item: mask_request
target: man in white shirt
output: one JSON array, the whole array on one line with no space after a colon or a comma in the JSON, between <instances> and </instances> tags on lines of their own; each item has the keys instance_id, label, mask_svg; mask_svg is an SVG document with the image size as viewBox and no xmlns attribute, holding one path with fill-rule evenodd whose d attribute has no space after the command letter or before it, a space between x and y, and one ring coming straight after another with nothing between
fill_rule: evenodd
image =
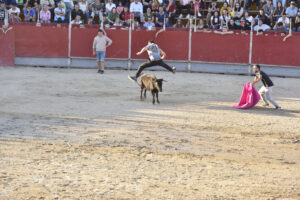
<instances>
[{"instance_id":1,"label":"man in white shirt","mask_svg":"<svg viewBox=\"0 0 300 200\"><path fill-rule=\"evenodd\" d=\"M134 18L139 18L141 23L143 20L143 7L142 3L138 0L133 0L135 1L131 3L130 6L130 14L131 12L134 16Z\"/></svg>"},{"instance_id":2,"label":"man in white shirt","mask_svg":"<svg viewBox=\"0 0 300 200\"><path fill-rule=\"evenodd\" d=\"M57 6L54 10L55 15L54 17L54 21L57 23L62 23L65 19L65 9L63 8L61 3L58 3L58 8Z\"/></svg>"},{"instance_id":3,"label":"man in white shirt","mask_svg":"<svg viewBox=\"0 0 300 200\"><path fill-rule=\"evenodd\" d=\"M270 26L269 26L265 24L264 25L262 19L259 19L258 21L258 25L257 25L254 27L254 31L260 32L264 32L265 31L270 30Z\"/></svg>"},{"instance_id":4,"label":"man in white shirt","mask_svg":"<svg viewBox=\"0 0 300 200\"><path fill-rule=\"evenodd\" d=\"M17 7L16 3L13 3L12 6L8 11L8 12L10 16L13 12L15 15L15 16L19 17L20 13L20 9Z\"/></svg>"},{"instance_id":5,"label":"man in white shirt","mask_svg":"<svg viewBox=\"0 0 300 200\"><path fill-rule=\"evenodd\" d=\"M290 19L286 16L285 12L282 16L283 17L280 17L277 21L275 26L278 26L276 25L280 22L282 22L284 27L289 28L290 24L289 26L290 22Z\"/></svg>"},{"instance_id":6,"label":"man in white shirt","mask_svg":"<svg viewBox=\"0 0 300 200\"><path fill-rule=\"evenodd\" d=\"M112 0L109 0L105 7L106 8L106 12L107 14L110 13L113 8L116 8L116 6L113 2Z\"/></svg>"}]
</instances>

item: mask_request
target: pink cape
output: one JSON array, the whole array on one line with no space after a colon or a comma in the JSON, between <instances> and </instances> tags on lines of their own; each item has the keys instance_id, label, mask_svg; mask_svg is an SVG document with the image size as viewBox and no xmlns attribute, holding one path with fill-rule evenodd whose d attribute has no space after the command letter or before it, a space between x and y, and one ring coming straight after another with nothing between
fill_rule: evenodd
<instances>
[{"instance_id":1,"label":"pink cape","mask_svg":"<svg viewBox=\"0 0 300 200\"><path fill-rule=\"evenodd\" d=\"M234 105L233 107L239 109L248 109L253 107L258 103L260 99L260 95L259 94L253 85L249 83L245 83L242 95L240 100L239 103Z\"/></svg>"}]
</instances>

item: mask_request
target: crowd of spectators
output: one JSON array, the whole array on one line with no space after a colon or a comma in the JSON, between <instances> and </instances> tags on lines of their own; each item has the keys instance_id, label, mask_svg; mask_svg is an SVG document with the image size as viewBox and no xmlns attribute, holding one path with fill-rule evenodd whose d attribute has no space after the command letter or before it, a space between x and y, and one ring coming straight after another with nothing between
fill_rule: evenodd
<instances>
[{"instance_id":1,"label":"crowd of spectators","mask_svg":"<svg viewBox=\"0 0 300 200\"><path fill-rule=\"evenodd\" d=\"M101 0L0 0L0 21L4 20L7 15L9 22L21 22L19 21L29 22L52 23L95 24L103 23L106 26L129 26L131 17L133 19L136 27L145 27L148 31L163 26L170 27L183 28L191 25L188 19L192 19L193 25L200 29L203 28L211 29L248 30L253 26L255 31L261 32L272 29L277 31L286 32L292 27L294 31L300 31L300 9L297 8L297 3L300 7L300 2L284 0L209 0L211 1L200 0Z\"/></svg>"}]
</instances>

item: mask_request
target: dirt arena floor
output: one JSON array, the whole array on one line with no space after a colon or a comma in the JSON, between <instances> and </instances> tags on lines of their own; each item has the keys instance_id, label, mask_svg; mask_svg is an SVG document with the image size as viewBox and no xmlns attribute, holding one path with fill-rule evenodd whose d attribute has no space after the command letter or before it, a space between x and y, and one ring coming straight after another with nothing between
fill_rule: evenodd
<instances>
[{"instance_id":1,"label":"dirt arena floor","mask_svg":"<svg viewBox=\"0 0 300 200\"><path fill-rule=\"evenodd\" d=\"M127 75L134 72L108 70L103 76L90 69L55 69L16 67L18 68L0 68L0 199L145 199L174 199L178 200L189 199L300 199L300 79L284 78L272 78L276 85L273 95L283 109L279 110L263 107L261 101L255 108L248 110L238 110L231 107L239 100L244 82L253 80L253 77L243 76L189 73L149 72L167 80L163 86L164 91L160 95L161 104L152 106L150 94L144 102L139 100L139 89L134 83L128 80Z\"/></svg>"}]
</instances>

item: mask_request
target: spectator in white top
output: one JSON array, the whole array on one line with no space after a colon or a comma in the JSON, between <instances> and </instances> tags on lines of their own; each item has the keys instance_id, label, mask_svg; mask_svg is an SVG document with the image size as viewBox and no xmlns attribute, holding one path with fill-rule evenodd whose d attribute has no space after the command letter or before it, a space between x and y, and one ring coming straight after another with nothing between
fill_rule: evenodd
<instances>
[{"instance_id":1,"label":"spectator in white top","mask_svg":"<svg viewBox=\"0 0 300 200\"><path fill-rule=\"evenodd\" d=\"M289 28L290 24L290 19L286 16L285 12L282 16L282 17L279 18L275 25L275 27L276 27L278 23L282 22L284 27Z\"/></svg>"},{"instance_id":2,"label":"spectator in white top","mask_svg":"<svg viewBox=\"0 0 300 200\"><path fill-rule=\"evenodd\" d=\"M142 22L143 20L143 7L142 3L138 0L134 0L130 5L130 13L133 14L134 18L139 20L139 22Z\"/></svg>"},{"instance_id":3,"label":"spectator in white top","mask_svg":"<svg viewBox=\"0 0 300 200\"><path fill-rule=\"evenodd\" d=\"M58 2L58 7L54 9L54 14L55 12L54 18L54 22L58 23L62 23L65 19L65 13L66 15L65 10L60 2L59 4Z\"/></svg>"},{"instance_id":4,"label":"spectator in white top","mask_svg":"<svg viewBox=\"0 0 300 200\"><path fill-rule=\"evenodd\" d=\"M111 12L113 8L116 8L116 6L113 2L112 0L109 0L107 4L106 2L105 10L106 9L105 11L107 14Z\"/></svg>"},{"instance_id":5,"label":"spectator in white top","mask_svg":"<svg viewBox=\"0 0 300 200\"><path fill-rule=\"evenodd\" d=\"M16 3L13 3L12 6L8 11L9 15L13 14L17 17L19 17L20 13L20 9L18 8Z\"/></svg>"},{"instance_id":6,"label":"spectator in white top","mask_svg":"<svg viewBox=\"0 0 300 200\"><path fill-rule=\"evenodd\" d=\"M84 15L86 15L86 19L89 19L89 11L88 13L89 9L89 3L85 0L80 0L78 4L79 4L80 11L81 10L82 10Z\"/></svg>"},{"instance_id":7,"label":"spectator in white top","mask_svg":"<svg viewBox=\"0 0 300 200\"><path fill-rule=\"evenodd\" d=\"M254 28L254 31L257 31L259 33L269 30L270 30L270 26L266 25L268 24L263 24L263 23L262 19L259 19L258 22L258 26L257 24Z\"/></svg>"},{"instance_id":8,"label":"spectator in white top","mask_svg":"<svg viewBox=\"0 0 300 200\"><path fill-rule=\"evenodd\" d=\"M80 15L76 15L75 19L71 21L71 24L83 24L82 19L81 21L81 16Z\"/></svg>"}]
</instances>

